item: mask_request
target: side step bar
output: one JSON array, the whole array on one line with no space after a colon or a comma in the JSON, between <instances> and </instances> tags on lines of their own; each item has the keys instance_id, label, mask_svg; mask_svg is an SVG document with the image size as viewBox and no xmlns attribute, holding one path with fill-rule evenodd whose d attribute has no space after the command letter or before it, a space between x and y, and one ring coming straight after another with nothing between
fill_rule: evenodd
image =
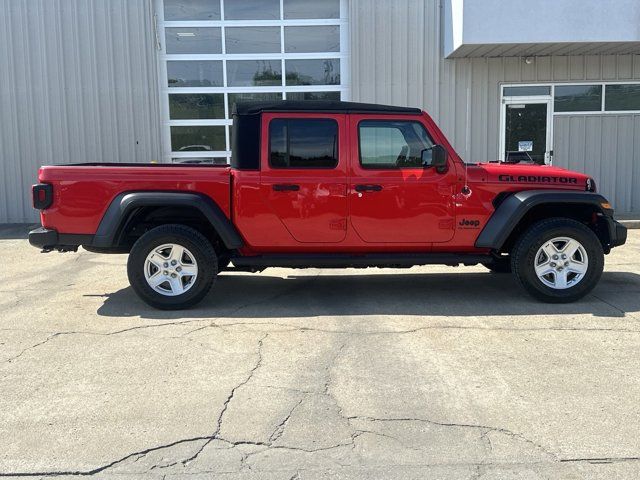
<instances>
[{"instance_id":1,"label":"side step bar","mask_svg":"<svg viewBox=\"0 0 640 480\"><path fill-rule=\"evenodd\" d=\"M473 265L490 262L494 258L490 255L434 253L425 253L423 254L297 254L284 255L280 254L271 254L265 255L236 257L231 259L232 264L239 269L258 270L270 267L299 268L365 268L369 267L390 268L407 268L419 265L442 265L457 266L461 264L466 265Z\"/></svg>"}]
</instances>

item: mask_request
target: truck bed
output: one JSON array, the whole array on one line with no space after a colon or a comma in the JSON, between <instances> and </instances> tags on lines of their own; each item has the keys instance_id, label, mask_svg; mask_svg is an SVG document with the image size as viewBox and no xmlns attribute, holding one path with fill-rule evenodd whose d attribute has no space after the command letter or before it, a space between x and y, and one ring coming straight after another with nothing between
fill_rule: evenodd
<instances>
[{"instance_id":1,"label":"truck bed","mask_svg":"<svg viewBox=\"0 0 640 480\"><path fill-rule=\"evenodd\" d=\"M206 167L227 168L230 166L226 164L200 163L130 163L108 162L84 162L86 163L64 164L58 164L53 166L58 167L82 167L86 166L97 167L158 167L169 168L192 167Z\"/></svg>"},{"instance_id":2,"label":"truck bed","mask_svg":"<svg viewBox=\"0 0 640 480\"><path fill-rule=\"evenodd\" d=\"M71 234L94 234L106 210L112 201L118 194L129 191L172 191L193 192L211 197L228 218L230 215L230 167L224 165L194 164L85 163L68 165L46 166L40 168L38 178L40 183L47 183L53 186L53 205L40 214L43 227L55 227L58 231Z\"/></svg>"}]
</instances>

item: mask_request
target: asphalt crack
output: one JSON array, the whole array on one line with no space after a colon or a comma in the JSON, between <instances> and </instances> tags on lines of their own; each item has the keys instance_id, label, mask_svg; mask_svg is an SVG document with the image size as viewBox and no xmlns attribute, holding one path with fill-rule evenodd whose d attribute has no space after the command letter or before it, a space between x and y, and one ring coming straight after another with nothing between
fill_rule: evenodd
<instances>
[{"instance_id":1,"label":"asphalt crack","mask_svg":"<svg viewBox=\"0 0 640 480\"><path fill-rule=\"evenodd\" d=\"M222 439L219 436L222 425L224 415L237 390L249 382L262 363L262 353L263 343L269 334L265 334L258 342L257 360L254 366L250 370L246 378L232 389L222 408L217 420L217 424L215 432L211 435L207 436L192 437L134 452L107 464L90 470L81 470L33 472L0 472L0 477L14 476L18 477L47 476L91 476L102 472L118 465L130 459L135 458L135 463L143 457L152 452L173 447L185 443L204 441L205 442L197 452L190 457L179 462L175 462L161 467L157 466L151 467L168 468L179 463L185 465L191 461L195 460L208 444L215 440L220 440L233 445L233 443ZM25 350L37 347L58 336L66 334L76 333L77 332L54 333L44 341Z\"/></svg>"},{"instance_id":2,"label":"asphalt crack","mask_svg":"<svg viewBox=\"0 0 640 480\"><path fill-rule=\"evenodd\" d=\"M311 449L287 445L274 445L270 442L252 441L232 441L222 438L219 434L208 436L192 437L153 447L131 453L109 463L91 470L59 470L35 472L0 472L0 477L46 477L69 476L92 476L114 467L128 460L135 458L134 463L150 453L188 443L205 441L198 454L212 441L217 440L227 444L232 448L240 446L253 446L266 447L261 451L246 453L245 459L268 450L279 450L311 453L324 452L343 447L349 447L354 448L356 439L363 434L370 434L395 440L403 446L415 450L420 450L406 445L399 439L391 435L364 429L356 429L351 436L351 441L347 443L338 443L333 445ZM640 461L640 456L620 457L595 457L561 458L549 452L543 447L519 434L503 428L471 424L438 422L421 418L380 418L365 416L353 416L345 418L363 420L374 422L422 422L440 426L449 427L481 429L483 435L491 431L501 433L524 441L542 450L553 462L564 463L579 463L602 464ZM450 465L467 465L474 466L477 472L482 472L485 467L492 465L541 465L547 462L533 461L531 462L484 462L456 463ZM251 374L246 380L234 388L234 392L249 381ZM167 468L181 462L175 463L157 468ZM444 465L440 463L432 464L427 463L423 466ZM219 424L222 425L223 412L219 418ZM253 373L258 368L254 366Z\"/></svg>"},{"instance_id":3,"label":"asphalt crack","mask_svg":"<svg viewBox=\"0 0 640 480\"><path fill-rule=\"evenodd\" d=\"M257 356L257 360L255 364L248 374L246 379L232 389L228 397L224 403L220 414L217 420L217 425L213 436L217 437L221 430L224 416L230 403L234 397L237 390L247 384L252 378L255 372L261 367L263 360L263 356L262 352L265 339L267 338L269 334L265 334L258 342Z\"/></svg>"},{"instance_id":4,"label":"asphalt crack","mask_svg":"<svg viewBox=\"0 0 640 480\"><path fill-rule=\"evenodd\" d=\"M102 472L120 464L134 457L142 457L152 452L169 448L186 443L207 440L211 437L205 436L201 437L195 437L183 439L169 443L149 448L131 453L109 463L90 470L69 470L34 472L0 472L0 477L45 477L49 476L53 477L58 476L91 476ZM141 458L135 459L137 461Z\"/></svg>"},{"instance_id":5,"label":"asphalt crack","mask_svg":"<svg viewBox=\"0 0 640 480\"><path fill-rule=\"evenodd\" d=\"M516 438L534 447L553 459L559 461L559 457L541 445L531 440L520 434L504 428L472 424L440 422L422 418L403 417L401 418L381 418L366 416L349 416L348 419L353 420L363 420L373 422L420 422L443 427L462 428L479 429L481 432L481 439L490 432L494 432L506 435L513 438Z\"/></svg>"},{"instance_id":6,"label":"asphalt crack","mask_svg":"<svg viewBox=\"0 0 640 480\"><path fill-rule=\"evenodd\" d=\"M292 408L283 420L278 424L269 438L269 442L273 443L277 441L281 437L285 430L287 424L291 418L296 409L303 403L305 397L302 397Z\"/></svg>"},{"instance_id":7,"label":"asphalt crack","mask_svg":"<svg viewBox=\"0 0 640 480\"><path fill-rule=\"evenodd\" d=\"M494 432L522 441L543 453L550 461L562 463L585 463L598 464L639 461L640 457L598 457L562 458L521 434L504 428L472 424L440 422L422 418L405 417L397 418L382 418L367 416L344 416L342 409L333 396L331 390L333 368L347 347L347 341L341 344L325 364L326 380L318 385L320 391L309 391L266 385L265 387L295 391L302 396L275 428L266 441L228 440L221 436L222 427L229 407L239 389L247 385L263 364L263 344L271 333L297 331L309 331L348 336L369 335L404 335L430 330L473 330L526 332L537 331L559 331L640 333L639 330L612 328L539 327L531 328L503 327L483 327L452 325L431 325L402 330L336 330L271 322L252 322L216 323L220 316L206 326L187 332L184 336L205 328L229 329L242 326L268 326L279 327L283 330L262 330L264 334L258 341L256 361L240 382L232 388L223 405L217 418L213 434L188 438L134 452L109 463L90 470L56 470L41 472L0 472L0 477L92 476L128 461L137 462L150 453L188 443L203 442L196 452L188 458L161 465L153 465L151 469L169 468L181 464L185 466L195 460L214 441L222 442L232 448L243 446L264 447L259 450L243 454L242 465L251 457L269 450L279 450L310 453L323 452L345 447L355 449L357 439L364 434L393 440L406 449L421 450L403 443L401 438L385 433L352 426L350 441L317 448L305 448L292 445L274 445L282 436L294 413L309 395L323 395L332 398L338 408L338 415L348 421L361 420L372 422L422 422L442 427L478 429L489 456L493 449L488 433ZM65 335L115 335L140 329L181 325L194 322L202 322L202 319L140 326L107 333L83 332L56 332L39 342L24 349L6 362L11 363L29 351L38 348L56 338ZM238 307L237 311L290 294L295 288L259 302ZM469 463L475 466L477 475L481 477L487 465L497 465L499 462ZM300 478L298 472L291 478ZM538 464L541 462L533 461L528 464ZM246 330L256 332L261 330Z\"/></svg>"},{"instance_id":8,"label":"asphalt crack","mask_svg":"<svg viewBox=\"0 0 640 480\"><path fill-rule=\"evenodd\" d=\"M603 464L615 463L640 461L640 456L633 456L629 457L594 457L572 458L563 458L559 459L559 462L564 463L578 463Z\"/></svg>"},{"instance_id":9,"label":"asphalt crack","mask_svg":"<svg viewBox=\"0 0 640 480\"><path fill-rule=\"evenodd\" d=\"M481 331L532 332L543 332L547 331L564 332L602 332L631 333L636 334L640 333L640 329L601 327L588 328L578 327L483 327L459 325L431 325L402 330L343 330L302 326L276 322L234 322L232 323L216 323L205 326L198 329L216 328L225 330L230 327L253 326L264 326L281 327L280 329L260 330L254 330L250 329L242 330L235 330L245 333L260 331L267 331L270 333L285 333L293 331L305 331L341 335L361 336L390 335L401 335L417 333L422 331L437 330L458 330ZM185 336L193 332L185 333Z\"/></svg>"},{"instance_id":10,"label":"asphalt crack","mask_svg":"<svg viewBox=\"0 0 640 480\"><path fill-rule=\"evenodd\" d=\"M50 335L44 340L28 347L24 349L18 354L6 360L5 363L12 363L23 355L27 352L31 350L39 347L47 343L57 337L64 335L74 334L76 332L61 332L55 333Z\"/></svg>"},{"instance_id":11,"label":"asphalt crack","mask_svg":"<svg viewBox=\"0 0 640 480\"><path fill-rule=\"evenodd\" d=\"M296 331L306 332L304 331L340 335L357 336L402 335L414 334L422 331L441 330L487 331L528 332L543 332L547 331L562 332L582 332L589 333L604 332L638 334L640 330L620 328L613 328L549 327L532 327L528 328L508 327L481 327L457 325L432 325L402 330L368 330L364 331L323 329L315 327L309 327L273 322L236 322L224 324L213 323L189 332L177 337L166 337L171 338L190 340L186 337L193 332L209 328L218 328L225 331L231 327L248 326L262 326L285 327L280 329L260 330L247 329L243 330L235 330L242 333L261 332L268 334ZM112 336L136 330L180 325L203 320L199 319L182 322L175 322L134 327L113 332L101 332L81 331L59 332L51 334L44 340L24 349L18 354L6 360L5 363L12 363L29 351L37 348L60 336L71 335L83 335ZM2 331L26 331L18 329L0 329Z\"/></svg>"},{"instance_id":12,"label":"asphalt crack","mask_svg":"<svg viewBox=\"0 0 640 480\"><path fill-rule=\"evenodd\" d=\"M265 339L268 337L268 333L259 339L257 353L257 361L244 380L233 388L224 403L216 423L216 428L214 432L210 437L208 441L204 443L198 451L197 451L190 457L181 461L184 466L197 459L197 458L202 452L213 440L217 439L221 440L220 437L224 416L231 402L235 395L236 391L248 383L252 378L255 372L261 367L263 359L262 351Z\"/></svg>"},{"instance_id":13,"label":"asphalt crack","mask_svg":"<svg viewBox=\"0 0 640 480\"><path fill-rule=\"evenodd\" d=\"M281 292L274 293L266 298L251 302L246 303L234 309L225 315L228 316L232 316L245 309L265 304L275 300L281 299L303 289L318 279L322 272L321 269L315 276L309 277L310 279L295 285ZM183 336L187 336L207 328L223 328L214 322L224 317L220 316L212 320L209 325L207 325L195 329L185 333Z\"/></svg>"}]
</instances>

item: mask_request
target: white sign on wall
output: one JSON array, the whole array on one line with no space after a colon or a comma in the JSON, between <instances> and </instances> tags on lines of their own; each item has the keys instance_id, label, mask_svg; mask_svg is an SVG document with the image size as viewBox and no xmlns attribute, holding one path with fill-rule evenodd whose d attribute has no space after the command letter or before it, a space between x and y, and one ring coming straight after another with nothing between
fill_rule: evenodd
<instances>
[{"instance_id":1,"label":"white sign on wall","mask_svg":"<svg viewBox=\"0 0 640 480\"><path fill-rule=\"evenodd\" d=\"M518 151L523 152L529 152L533 151L533 141L519 141L518 144Z\"/></svg>"}]
</instances>

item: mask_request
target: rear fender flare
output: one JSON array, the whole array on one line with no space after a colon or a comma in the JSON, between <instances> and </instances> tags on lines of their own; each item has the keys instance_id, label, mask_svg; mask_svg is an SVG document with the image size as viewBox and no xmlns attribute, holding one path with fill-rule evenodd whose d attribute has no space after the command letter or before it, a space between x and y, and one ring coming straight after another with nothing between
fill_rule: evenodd
<instances>
[{"instance_id":1,"label":"rear fender flare","mask_svg":"<svg viewBox=\"0 0 640 480\"><path fill-rule=\"evenodd\" d=\"M131 214L139 207L161 207L174 206L195 208L201 212L217 232L225 246L230 250L241 248L243 244L243 240L232 223L212 199L202 194L181 192L147 192L127 192L117 195L112 201L106 211L100 223L93 239L92 246L97 247L109 248L117 245L123 228Z\"/></svg>"},{"instance_id":2,"label":"rear fender flare","mask_svg":"<svg viewBox=\"0 0 640 480\"><path fill-rule=\"evenodd\" d=\"M515 193L507 197L496 209L476 240L475 244L476 248L487 248L495 250L500 250L507 240L512 231L531 209L544 204L587 205L609 217L613 216L613 210L604 209L602 204L608 202L602 195L590 192L551 190L529 190Z\"/></svg>"}]
</instances>

